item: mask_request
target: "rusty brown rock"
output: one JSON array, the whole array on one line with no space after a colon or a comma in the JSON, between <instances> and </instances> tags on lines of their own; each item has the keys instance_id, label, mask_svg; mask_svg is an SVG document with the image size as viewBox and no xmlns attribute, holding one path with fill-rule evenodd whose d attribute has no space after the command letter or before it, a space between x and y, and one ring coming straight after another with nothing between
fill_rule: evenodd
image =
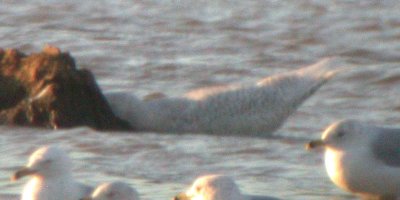
<instances>
[{"instance_id":1,"label":"rusty brown rock","mask_svg":"<svg viewBox=\"0 0 400 200\"><path fill-rule=\"evenodd\" d=\"M36 126L56 128L63 127L86 126L101 130L133 130L133 128L125 121L115 116L112 112L109 106L97 84L94 77L90 71L83 69L77 69L74 60L69 53L62 52L57 48L52 46L46 45L42 52L26 55L14 49L0 49L0 124L6 124Z\"/></svg>"}]
</instances>

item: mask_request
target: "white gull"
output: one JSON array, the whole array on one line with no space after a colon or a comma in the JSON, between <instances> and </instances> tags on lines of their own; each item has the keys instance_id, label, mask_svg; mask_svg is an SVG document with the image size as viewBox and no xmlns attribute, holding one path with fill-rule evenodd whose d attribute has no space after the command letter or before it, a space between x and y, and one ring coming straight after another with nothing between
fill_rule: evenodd
<instances>
[{"instance_id":1,"label":"white gull","mask_svg":"<svg viewBox=\"0 0 400 200\"><path fill-rule=\"evenodd\" d=\"M173 200L279 200L273 197L263 196L243 195L236 184L233 179L227 176L215 174L211 174L213 175L208 175L202 176L198 178L194 181L192 185L186 192L178 194Z\"/></svg>"},{"instance_id":2,"label":"white gull","mask_svg":"<svg viewBox=\"0 0 400 200\"><path fill-rule=\"evenodd\" d=\"M73 179L71 170L72 164L67 154L60 148L56 146L45 146L38 149L30 155L28 164L24 167L14 173L11 179L16 180L29 175L32 177L24 187L21 197L21 200L54 200L58 199L67 200L79 200L92 192L90 187L77 182Z\"/></svg>"},{"instance_id":3,"label":"white gull","mask_svg":"<svg viewBox=\"0 0 400 200\"><path fill-rule=\"evenodd\" d=\"M139 200L139 196L137 191L124 182L116 181L117 182L104 183L96 187L96 188L90 196L83 199L81 200Z\"/></svg>"},{"instance_id":4,"label":"white gull","mask_svg":"<svg viewBox=\"0 0 400 200\"><path fill-rule=\"evenodd\" d=\"M105 95L114 113L119 117L127 121L135 128L139 131L172 132L197 132L223 134L244 134L258 136L269 135L280 127L291 114L309 97L333 76L337 73L342 66L332 59L324 59L315 64L289 72L264 78L253 85L246 86L236 85L232 85L224 87L218 87L206 88L187 93L187 95L180 98L159 98L145 101L138 99L135 95L118 92L114 92L106 93Z\"/></svg>"},{"instance_id":5,"label":"white gull","mask_svg":"<svg viewBox=\"0 0 400 200\"><path fill-rule=\"evenodd\" d=\"M351 192L364 199L387 200L394 200L400 196L400 129L381 127L353 120L343 120L332 124L327 128L322 135L322 139L312 141L307 144L307 148L312 149L320 146L324 146L325 154L324 158L326 170L332 182L342 189Z\"/></svg>"}]
</instances>

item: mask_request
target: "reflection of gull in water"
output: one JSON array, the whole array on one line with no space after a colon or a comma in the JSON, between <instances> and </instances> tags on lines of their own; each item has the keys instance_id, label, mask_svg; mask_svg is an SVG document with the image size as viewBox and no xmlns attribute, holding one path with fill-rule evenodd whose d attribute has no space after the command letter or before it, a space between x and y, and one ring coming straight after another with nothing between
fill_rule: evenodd
<instances>
[{"instance_id":1,"label":"reflection of gull in water","mask_svg":"<svg viewBox=\"0 0 400 200\"><path fill-rule=\"evenodd\" d=\"M230 177L221 175L206 175L196 179L192 185L187 191L176 196L173 200L234 200L278 200L278 199L271 197L264 196L260 196L242 195L239 189L235 183Z\"/></svg>"},{"instance_id":2,"label":"reflection of gull in water","mask_svg":"<svg viewBox=\"0 0 400 200\"><path fill-rule=\"evenodd\" d=\"M55 146L50 146L48 147L42 147L35 151L30 157L27 165L19 170L12 176L12 180L16 180L26 176L31 175L32 177L24 187L21 199L24 200L39 200L48 199L77 200L91 193L91 188L82 184L78 183L72 178L71 169L71 162L67 154L61 149Z\"/></svg>"},{"instance_id":3,"label":"reflection of gull in water","mask_svg":"<svg viewBox=\"0 0 400 200\"><path fill-rule=\"evenodd\" d=\"M327 172L330 178L335 184L341 188L354 193L366 199L395 200L396 196L400 198L400 129L387 128L374 126L369 124L351 120L344 120L333 124L328 127L323 134L321 140L312 141L306 146L309 148L314 148L319 146L323 146L325 150L325 164Z\"/></svg>"},{"instance_id":4,"label":"reflection of gull in water","mask_svg":"<svg viewBox=\"0 0 400 200\"><path fill-rule=\"evenodd\" d=\"M219 133L239 133L257 135L270 134L281 126L288 116L294 112L301 104L306 99L310 96L321 86L338 71L338 66L330 59L325 59L313 65L289 72L265 78L261 80L254 85L249 86L231 85L233 86L207 88L194 91L181 98L158 98L146 101L139 100L135 96L123 93L110 93L106 94L107 99L116 115L130 122L131 125L141 131L176 132L196 132Z\"/></svg>"},{"instance_id":5,"label":"reflection of gull in water","mask_svg":"<svg viewBox=\"0 0 400 200\"><path fill-rule=\"evenodd\" d=\"M102 184L97 187L93 192L90 197L87 197L81 200L139 200L139 196L136 190L131 187L127 184L122 182L116 181L118 182L104 183Z\"/></svg>"}]
</instances>

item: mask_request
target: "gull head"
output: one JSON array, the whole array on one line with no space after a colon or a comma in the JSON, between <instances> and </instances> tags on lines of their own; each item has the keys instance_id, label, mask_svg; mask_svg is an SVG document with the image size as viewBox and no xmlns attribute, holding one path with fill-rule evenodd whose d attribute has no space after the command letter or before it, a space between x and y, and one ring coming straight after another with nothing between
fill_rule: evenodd
<instances>
[{"instance_id":1,"label":"gull head","mask_svg":"<svg viewBox=\"0 0 400 200\"><path fill-rule=\"evenodd\" d=\"M368 139L369 128L366 124L353 120L341 120L330 125L325 129L320 140L313 140L306 144L306 149L313 149L319 147L324 147L338 150L350 148L356 148L358 145L363 143L363 141Z\"/></svg>"},{"instance_id":2,"label":"gull head","mask_svg":"<svg viewBox=\"0 0 400 200\"><path fill-rule=\"evenodd\" d=\"M104 183L98 186L93 192L91 196L83 199L81 200L139 200L139 197L137 191L124 182L121 182L117 181L119 182Z\"/></svg>"},{"instance_id":3,"label":"gull head","mask_svg":"<svg viewBox=\"0 0 400 200\"><path fill-rule=\"evenodd\" d=\"M230 177L221 175L208 175L197 178L190 188L187 191L176 196L173 200L242 200L243 198L242 194L241 194L239 189L235 183Z\"/></svg>"},{"instance_id":4,"label":"gull head","mask_svg":"<svg viewBox=\"0 0 400 200\"><path fill-rule=\"evenodd\" d=\"M70 160L68 156L64 150L56 146L45 146L38 149L30 155L29 160L26 166L16 171L10 179L14 181L26 176L30 175L49 178L55 176L65 175L69 175L72 165Z\"/></svg>"},{"instance_id":5,"label":"gull head","mask_svg":"<svg viewBox=\"0 0 400 200\"><path fill-rule=\"evenodd\" d=\"M307 144L308 149L316 148L320 146L324 147L325 151L324 160L327 174L333 183L340 188L359 196L363 199L393 199L399 194L398 186L400 182L400 178L397 176L400 164L399 159L398 147L400 138L398 129L388 129L353 120L344 120L332 124L326 128L322 135L321 139L312 141Z\"/></svg>"}]
</instances>

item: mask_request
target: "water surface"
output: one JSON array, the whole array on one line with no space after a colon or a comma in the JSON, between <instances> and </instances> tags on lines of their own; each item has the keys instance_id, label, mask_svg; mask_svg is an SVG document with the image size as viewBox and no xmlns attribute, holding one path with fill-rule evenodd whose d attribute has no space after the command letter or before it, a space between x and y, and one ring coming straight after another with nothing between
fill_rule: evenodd
<instances>
[{"instance_id":1,"label":"water surface","mask_svg":"<svg viewBox=\"0 0 400 200\"><path fill-rule=\"evenodd\" d=\"M341 74L323 87L298 110L272 138L255 138L243 136L217 136L198 134L129 133L99 132L83 127L66 130L50 130L4 126L0 127L0 197L4 199L16 198L21 190L25 180L12 183L9 178L13 171L24 164L29 154L40 145L58 144L67 149L74 161L74 173L77 179L91 185L106 181L123 180L135 186L143 199L168 199L185 188L196 176L208 173L222 173L234 177L244 193L274 196L291 200L349 200L355 198L336 188L329 180L324 171L321 152L307 153L302 146L307 140L318 138L323 127L338 119L351 118L389 125L399 125L400 67L400 19L398 14L400 3L395 0L367 0L363 1L341 0L308 0L290 1L258 0L250 1L228 0L168 1L154 0L106 1L50 0L16 1L0 1L0 46L6 48L17 48L25 52L39 51L46 42L57 46L73 55L79 67L92 70L104 92L119 90L141 96L161 91L170 96L178 96L192 89L206 86L233 83L250 83L269 75L287 71L315 62L327 56L336 56L357 67Z\"/></svg>"}]
</instances>

